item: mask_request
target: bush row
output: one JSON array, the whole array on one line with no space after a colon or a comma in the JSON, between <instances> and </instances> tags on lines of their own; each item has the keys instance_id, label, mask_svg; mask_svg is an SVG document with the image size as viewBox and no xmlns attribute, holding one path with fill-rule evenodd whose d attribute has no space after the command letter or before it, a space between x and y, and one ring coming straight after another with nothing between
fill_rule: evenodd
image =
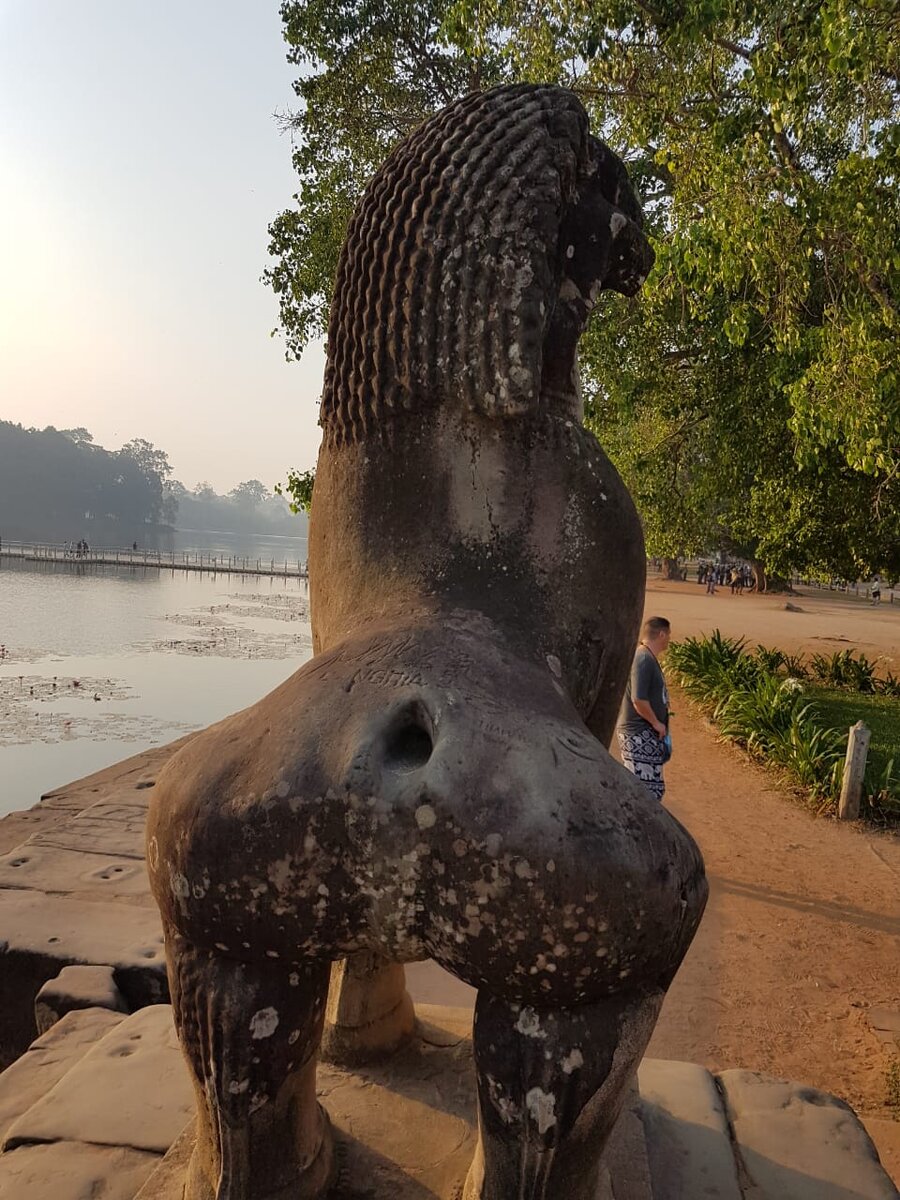
<instances>
[{"instance_id":1,"label":"bush row","mask_svg":"<svg viewBox=\"0 0 900 1200\"><path fill-rule=\"evenodd\" d=\"M814 701L805 693L804 679L811 677L831 686L871 692L884 690L885 681L877 679L864 656L845 651L830 657L815 655L809 663L763 646L748 651L745 640L725 637L717 630L708 638L689 638L668 648L667 661L681 687L710 715L723 735L780 769L823 811L834 807L840 794L848 731L825 725ZM864 803L871 816L900 818L900 765L893 758L879 767L869 764L864 784ZM888 689L899 683L889 675Z\"/></svg>"}]
</instances>

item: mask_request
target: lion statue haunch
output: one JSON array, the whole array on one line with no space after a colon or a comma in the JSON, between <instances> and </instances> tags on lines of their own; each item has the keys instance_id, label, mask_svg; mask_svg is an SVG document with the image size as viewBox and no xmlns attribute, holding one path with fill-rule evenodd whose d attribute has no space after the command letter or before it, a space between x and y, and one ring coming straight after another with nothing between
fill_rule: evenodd
<instances>
[{"instance_id":1,"label":"lion statue haunch","mask_svg":"<svg viewBox=\"0 0 900 1200\"><path fill-rule=\"evenodd\" d=\"M606 751L638 632L645 564L639 521L621 480L581 420L576 344L600 289L635 293L653 263L636 199L620 161L589 133L586 113L571 92L525 84L466 97L427 122L399 146L371 182L355 211L338 269L321 414L323 432L309 532L314 658L270 696L192 739L159 777L148 825L148 866L164 923L176 1020L198 1093L198 1136L186 1189L187 1200L292 1200L324 1196L334 1174L331 1130L314 1092L320 1038L335 1059L390 1052L413 1028L401 963L429 957L478 989L473 1042L479 1093L479 1147L463 1189L467 1200L594 1200L602 1150L664 997L700 920L707 891L700 854L690 837Z\"/></svg>"}]
</instances>

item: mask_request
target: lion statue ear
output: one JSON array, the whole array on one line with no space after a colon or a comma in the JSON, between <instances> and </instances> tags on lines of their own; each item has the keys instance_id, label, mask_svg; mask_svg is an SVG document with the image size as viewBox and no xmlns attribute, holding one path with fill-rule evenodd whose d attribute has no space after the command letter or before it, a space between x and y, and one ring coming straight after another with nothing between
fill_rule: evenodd
<instances>
[{"instance_id":1,"label":"lion statue ear","mask_svg":"<svg viewBox=\"0 0 900 1200\"><path fill-rule=\"evenodd\" d=\"M327 438L362 438L402 411L427 412L445 405L495 418L534 415L554 399L546 394L548 333L554 328L562 285L571 265L560 254L561 229L582 194L600 174L614 197L625 168L604 146L609 164L599 163L586 112L574 94L558 87L516 85L467 96L425 123L398 146L368 186L352 218L339 265L332 308L321 419Z\"/></svg>"}]
</instances>

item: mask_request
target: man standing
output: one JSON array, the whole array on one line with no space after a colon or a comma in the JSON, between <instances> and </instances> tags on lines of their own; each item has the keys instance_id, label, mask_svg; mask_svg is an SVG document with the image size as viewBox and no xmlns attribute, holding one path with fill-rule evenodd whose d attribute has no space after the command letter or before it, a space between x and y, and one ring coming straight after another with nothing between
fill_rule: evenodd
<instances>
[{"instance_id":1,"label":"man standing","mask_svg":"<svg viewBox=\"0 0 900 1200\"><path fill-rule=\"evenodd\" d=\"M669 696L658 660L670 643L670 622L664 617L651 617L642 625L640 642L637 649L617 722L616 731L624 766L647 786L656 799L662 800L665 789L663 767L671 752L667 738L669 718Z\"/></svg>"}]
</instances>

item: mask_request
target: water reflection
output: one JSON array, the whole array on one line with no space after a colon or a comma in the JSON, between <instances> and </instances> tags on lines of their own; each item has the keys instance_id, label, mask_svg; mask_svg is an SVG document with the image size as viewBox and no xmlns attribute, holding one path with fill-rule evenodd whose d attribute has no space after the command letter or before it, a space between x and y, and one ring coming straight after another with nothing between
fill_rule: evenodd
<instances>
[{"instance_id":1,"label":"water reflection","mask_svg":"<svg viewBox=\"0 0 900 1200\"><path fill-rule=\"evenodd\" d=\"M174 739L189 728L200 728L256 701L292 673L311 653L307 608L307 583L302 580L147 569L135 570L58 563L36 564L5 560L0 569L0 642L6 650L0 661L0 813L32 805L43 792L153 745Z\"/></svg>"}]
</instances>

